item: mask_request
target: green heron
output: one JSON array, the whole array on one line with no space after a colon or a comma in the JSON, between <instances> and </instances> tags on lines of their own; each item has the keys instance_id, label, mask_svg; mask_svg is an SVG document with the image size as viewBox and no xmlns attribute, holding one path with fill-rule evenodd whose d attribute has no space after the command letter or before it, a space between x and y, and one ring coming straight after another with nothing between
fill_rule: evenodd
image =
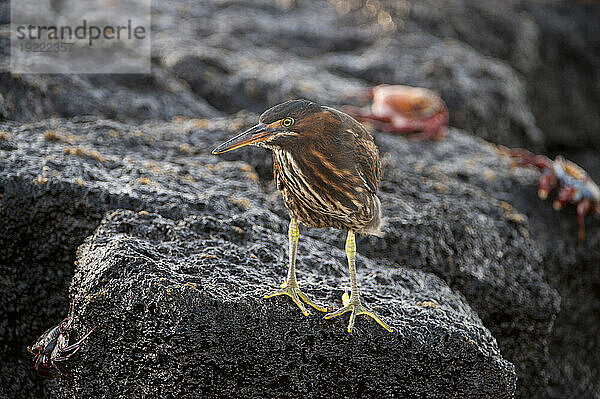
<instances>
[{"instance_id":1,"label":"green heron","mask_svg":"<svg viewBox=\"0 0 600 399\"><path fill-rule=\"evenodd\" d=\"M265 298L281 295L288 295L307 317L308 313L303 302L322 312L327 312L326 308L312 300L298 288L295 265L299 234L298 223L317 228L332 227L348 231L345 248L350 272L350 296L345 293L342 297L343 307L336 311L325 315L326 320L351 311L348 332L352 331L356 316L363 314L372 318L389 332L393 331L379 317L362 305L357 284L355 264L356 250L355 233L379 235L382 223L380 202L377 195L381 171L378 151L371 136L359 122L343 112L305 100L293 100L272 107L261 115L258 124L222 144L212 151L215 155L249 145L272 149L274 162L274 177L291 217L288 234L289 240L289 266L287 278L276 292L266 295Z\"/></svg>"}]
</instances>

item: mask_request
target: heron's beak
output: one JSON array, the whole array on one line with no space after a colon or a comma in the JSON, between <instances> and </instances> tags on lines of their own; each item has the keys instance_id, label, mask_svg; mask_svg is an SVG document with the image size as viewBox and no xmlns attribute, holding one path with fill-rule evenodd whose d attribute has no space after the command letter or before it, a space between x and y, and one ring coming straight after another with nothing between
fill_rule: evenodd
<instances>
[{"instance_id":1,"label":"heron's beak","mask_svg":"<svg viewBox=\"0 0 600 399\"><path fill-rule=\"evenodd\" d=\"M274 132L269 130L265 124L259 123L253 127L234 137L219 146L212 151L212 154L219 154L234 150L241 147L268 139Z\"/></svg>"}]
</instances>

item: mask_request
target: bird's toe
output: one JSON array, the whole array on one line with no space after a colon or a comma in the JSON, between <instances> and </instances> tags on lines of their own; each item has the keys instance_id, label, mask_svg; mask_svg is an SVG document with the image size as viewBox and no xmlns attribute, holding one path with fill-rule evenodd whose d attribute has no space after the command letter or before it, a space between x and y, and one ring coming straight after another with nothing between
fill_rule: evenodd
<instances>
[{"instance_id":1,"label":"bird's toe","mask_svg":"<svg viewBox=\"0 0 600 399\"><path fill-rule=\"evenodd\" d=\"M283 283L281 289L263 296L266 299L273 297L282 295L289 296L292 300L300 309L305 316L310 315L304 304L305 303L317 310L323 312L327 311L326 307L312 300L296 286L290 285Z\"/></svg>"},{"instance_id":2,"label":"bird's toe","mask_svg":"<svg viewBox=\"0 0 600 399\"><path fill-rule=\"evenodd\" d=\"M328 313L323 317L326 319L330 319L344 314L348 312L352 312L351 313L347 330L350 334L354 327L356 316L361 315L365 315L371 318L390 333L394 330L385 323L374 313L365 307L360 303L350 303L349 297L344 300L344 296L343 298L344 306L336 311Z\"/></svg>"}]
</instances>

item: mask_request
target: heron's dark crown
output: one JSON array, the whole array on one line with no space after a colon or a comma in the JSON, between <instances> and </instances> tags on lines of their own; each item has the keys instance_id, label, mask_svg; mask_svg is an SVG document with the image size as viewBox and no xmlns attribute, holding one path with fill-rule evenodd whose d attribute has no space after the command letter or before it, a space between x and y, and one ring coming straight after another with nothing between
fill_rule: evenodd
<instances>
[{"instance_id":1,"label":"heron's dark crown","mask_svg":"<svg viewBox=\"0 0 600 399\"><path fill-rule=\"evenodd\" d=\"M277 105L265 111L260 117L260 123L269 124L284 118L290 117L299 120L309 115L324 111L320 105L310 101L302 99L292 100Z\"/></svg>"}]
</instances>

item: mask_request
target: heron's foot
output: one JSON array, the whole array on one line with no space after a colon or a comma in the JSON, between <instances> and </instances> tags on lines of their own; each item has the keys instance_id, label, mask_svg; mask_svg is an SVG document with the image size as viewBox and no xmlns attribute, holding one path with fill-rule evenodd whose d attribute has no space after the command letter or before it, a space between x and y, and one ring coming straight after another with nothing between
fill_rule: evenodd
<instances>
[{"instance_id":1,"label":"heron's foot","mask_svg":"<svg viewBox=\"0 0 600 399\"><path fill-rule=\"evenodd\" d=\"M290 297L293 301L300 309L305 316L309 316L309 313L303 303L305 303L311 306L315 309L322 312L326 312L327 311L326 307L313 301L305 294L301 291L295 281L291 283L288 281L284 281L281 286L281 289L269 294L264 296L265 299L281 295L286 295Z\"/></svg>"},{"instance_id":2,"label":"heron's foot","mask_svg":"<svg viewBox=\"0 0 600 399\"><path fill-rule=\"evenodd\" d=\"M356 300L351 300L351 299L347 292L345 292L342 297L343 307L334 312L328 313L324 316L326 319L330 319L345 314L343 313L351 312L350 318L348 326L348 332L351 333L354 326L356 316L363 314L375 320L378 324L384 328L389 332L393 332L393 329L383 322L378 316L368 309L361 304L360 299Z\"/></svg>"}]
</instances>

